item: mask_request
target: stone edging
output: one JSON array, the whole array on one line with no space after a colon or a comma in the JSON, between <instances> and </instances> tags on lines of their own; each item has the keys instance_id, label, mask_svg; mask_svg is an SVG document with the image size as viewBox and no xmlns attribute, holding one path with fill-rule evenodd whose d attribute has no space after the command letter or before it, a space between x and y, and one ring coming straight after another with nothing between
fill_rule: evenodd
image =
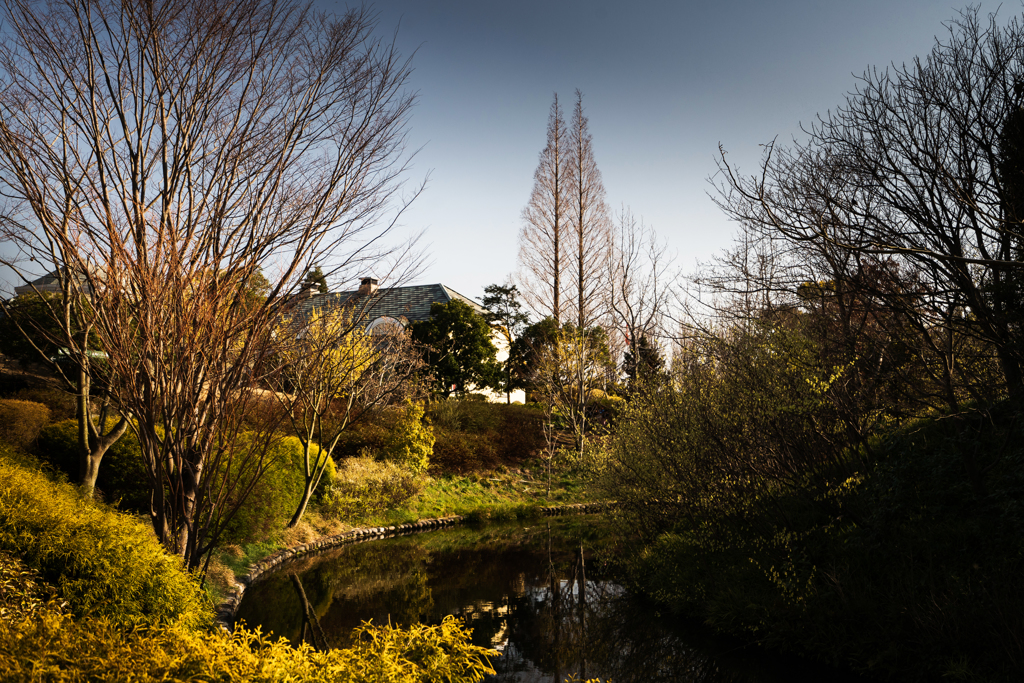
<instances>
[{"instance_id":1,"label":"stone edging","mask_svg":"<svg viewBox=\"0 0 1024 683\"><path fill-rule=\"evenodd\" d=\"M295 559L327 549L355 542L410 534L459 524L466 520L462 515L452 515L446 517L420 520L400 525L354 529L344 533L319 539L313 542L280 550L252 564L247 574L236 581L236 586L229 596L217 606L215 624L224 630L229 630L246 589L264 576L275 571L283 564ZM553 516L602 512L612 507L615 503L582 503L570 505L541 507L536 510L544 516Z\"/></svg>"}]
</instances>

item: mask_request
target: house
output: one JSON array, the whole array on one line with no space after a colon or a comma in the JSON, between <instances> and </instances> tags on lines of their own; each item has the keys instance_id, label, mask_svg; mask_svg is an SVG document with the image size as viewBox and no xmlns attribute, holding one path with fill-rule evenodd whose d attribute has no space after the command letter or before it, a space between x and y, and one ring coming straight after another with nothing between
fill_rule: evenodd
<instances>
[{"instance_id":1,"label":"house","mask_svg":"<svg viewBox=\"0 0 1024 683\"><path fill-rule=\"evenodd\" d=\"M14 287L15 296L39 293L59 293L64 292L56 270L23 285ZM77 276L80 290L88 296L92 294L92 287L88 277L83 272L79 272Z\"/></svg>"},{"instance_id":2,"label":"house","mask_svg":"<svg viewBox=\"0 0 1024 683\"><path fill-rule=\"evenodd\" d=\"M454 300L461 300L482 316L486 311L483 307L469 298L440 283L380 288L376 279L365 276L357 290L329 293L305 292L297 304L297 315L307 318L313 309L337 306L349 306L366 324L366 332L382 331L397 323L404 329L413 323L430 319L431 305L436 302L444 304ZM492 341L497 349L497 360L504 362L508 357L509 349L505 336L496 331L492 336ZM505 395L488 390L483 390L489 401L506 401ZM521 390L512 392L511 401L525 401L525 393Z\"/></svg>"}]
</instances>

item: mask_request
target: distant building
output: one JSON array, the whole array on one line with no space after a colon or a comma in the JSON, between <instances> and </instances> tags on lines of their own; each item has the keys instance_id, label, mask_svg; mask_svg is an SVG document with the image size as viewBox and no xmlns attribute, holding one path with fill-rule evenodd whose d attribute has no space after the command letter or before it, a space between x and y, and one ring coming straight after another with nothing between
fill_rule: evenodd
<instances>
[{"instance_id":1,"label":"distant building","mask_svg":"<svg viewBox=\"0 0 1024 683\"><path fill-rule=\"evenodd\" d=\"M305 292L297 305L297 315L307 318L313 309L347 305L362 320L366 321L365 329L372 334L375 329L386 329L391 325L398 324L404 329L413 323L429 320L431 306L434 302L445 304L453 300L461 300L482 316L487 310L469 298L440 283L386 288L380 288L376 279L367 277L362 279L359 289L334 293ZM497 349L497 360L504 362L508 357L509 349L504 335L496 332L492 335L492 341ZM479 390L492 401L504 401L506 396L489 390ZM521 390L512 392L511 401L525 401L525 393Z\"/></svg>"},{"instance_id":2,"label":"distant building","mask_svg":"<svg viewBox=\"0 0 1024 683\"><path fill-rule=\"evenodd\" d=\"M407 328L409 324L430 319L430 308L433 303L438 302L443 304L456 299L468 304L478 313L484 315L485 309L471 299L441 284L414 285L388 288L380 288L375 278L362 278L360 289L334 293L306 293L299 304L300 315L307 314L314 308L325 308L340 305L350 306L354 313L364 320L368 331L386 322L397 322Z\"/></svg>"},{"instance_id":3,"label":"distant building","mask_svg":"<svg viewBox=\"0 0 1024 683\"><path fill-rule=\"evenodd\" d=\"M61 293L63 290L57 275L57 271L51 271L51 272L24 285L18 286L14 288L15 295L32 294L37 292L42 293ZM87 277L84 273L80 273L78 277L81 289L86 295L92 295L92 287Z\"/></svg>"}]
</instances>

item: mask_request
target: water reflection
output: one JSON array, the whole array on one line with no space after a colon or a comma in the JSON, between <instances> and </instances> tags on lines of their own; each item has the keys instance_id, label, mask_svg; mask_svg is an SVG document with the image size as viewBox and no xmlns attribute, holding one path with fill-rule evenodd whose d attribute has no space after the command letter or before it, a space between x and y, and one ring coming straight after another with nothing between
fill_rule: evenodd
<instances>
[{"instance_id":1,"label":"water reflection","mask_svg":"<svg viewBox=\"0 0 1024 683\"><path fill-rule=\"evenodd\" d=\"M473 629L473 643L494 648L503 654L492 662L498 672L491 680L506 682L562 681L567 677L612 679L618 683L664 681L702 683L760 683L807 680L854 680L831 671L823 672L797 662L741 651L736 644L706 637L659 615L615 582L607 562L607 533L594 519L570 518L528 526L508 525L477 530L462 528L347 546L294 565L248 590L238 617L288 639L294 644L305 641L319 648L348 646L353 628L369 618L375 623L438 623L448 614L460 615Z\"/></svg>"}]
</instances>

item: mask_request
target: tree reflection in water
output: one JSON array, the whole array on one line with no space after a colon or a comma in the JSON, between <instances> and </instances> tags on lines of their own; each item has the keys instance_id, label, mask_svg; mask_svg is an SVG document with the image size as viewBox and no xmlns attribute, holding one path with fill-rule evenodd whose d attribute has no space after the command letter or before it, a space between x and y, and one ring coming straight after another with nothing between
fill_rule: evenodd
<instances>
[{"instance_id":1,"label":"tree reflection in water","mask_svg":"<svg viewBox=\"0 0 1024 683\"><path fill-rule=\"evenodd\" d=\"M473 643L495 648L503 654L493 662L497 673L491 680L505 682L562 681L574 673L581 680L597 677L619 683L662 681L701 683L760 683L807 680L854 680L831 671L822 672L798 662L742 652L656 615L652 608L620 587L602 558L607 556L609 540L603 525L592 518L561 518L533 526L503 525L445 530L342 547L294 565L247 590L238 618L297 643L302 639L318 648L349 645L352 629L364 620L405 625L417 622L437 624L449 613L463 617L473 629Z\"/></svg>"}]
</instances>

